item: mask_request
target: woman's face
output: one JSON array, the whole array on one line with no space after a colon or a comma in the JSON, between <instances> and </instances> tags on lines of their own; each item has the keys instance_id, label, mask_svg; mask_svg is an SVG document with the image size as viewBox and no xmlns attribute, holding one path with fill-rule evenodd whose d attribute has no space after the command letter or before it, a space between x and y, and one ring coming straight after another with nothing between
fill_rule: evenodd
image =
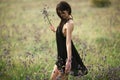
<instances>
[{"instance_id":1,"label":"woman's face","mask_svg":"<svg viewBox=\"0 0 120 80\"><path fill-rule=\"evenodd\" d=\"M68 19L69 17L68 11L64 10L66 11L58 11L60 15L63 19Z\"/></svg>"}]
</instances>

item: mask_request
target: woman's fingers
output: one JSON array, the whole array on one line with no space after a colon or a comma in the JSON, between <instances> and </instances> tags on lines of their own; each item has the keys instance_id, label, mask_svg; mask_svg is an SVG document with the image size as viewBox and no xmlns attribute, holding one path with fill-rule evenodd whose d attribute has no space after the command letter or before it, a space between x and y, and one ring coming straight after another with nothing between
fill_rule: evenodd
<instances>
[{"instance_id":1,"label":"woman's fingers","mask_svg":"<svg viewBox=\"0 0 120 80\"><path fill-rule=\"evenodd\" d=\"M71 69L71 63L66 63L65 72L65 73L69 73Z\"/></svg>"},{"instance_id":2,"label":"woman's fingers","mask_svg":"<svg viewBox=\"0 0 120 80\"><path fill-rule=\"evenodd\" d=\"M69 73L70 71L70 67L65 69L65 73Z\"/></svg>"}]
</instances>

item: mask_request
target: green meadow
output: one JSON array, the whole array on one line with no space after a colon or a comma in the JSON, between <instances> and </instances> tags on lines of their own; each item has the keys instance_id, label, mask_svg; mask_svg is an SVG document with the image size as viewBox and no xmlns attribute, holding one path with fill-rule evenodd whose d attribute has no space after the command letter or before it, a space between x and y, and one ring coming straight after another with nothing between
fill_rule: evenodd
<instances>
[{"instance_id":1,"label":"green meadow","mask_svg":"<svg viewBox=\"0 0 120 80\"><path fill-rule=\"evenodd\" d=\"M46 19L42 13L44 8L46 8L48 12L51 22L57 29L58 23L59 25L60 20L56 13L56 7L57 3L61 0L5 0L0 0L0 80L49 80L53 67L55 63L57 54L56 41L55 33L54 33L50 30L49 25ZM120 80L120 4L119 6L120 2L119 0L110 0L111 2L110 6L98 7L94 5L93 6L92 0L64 0L67 1L71 5L72 9L72 14L74 21L74 30L72 35L72 39L84 63L87 67L89 71L87 75L79 77L74 77L70 75L69 76L69 80Z\"/></svg>"}]
</instances>

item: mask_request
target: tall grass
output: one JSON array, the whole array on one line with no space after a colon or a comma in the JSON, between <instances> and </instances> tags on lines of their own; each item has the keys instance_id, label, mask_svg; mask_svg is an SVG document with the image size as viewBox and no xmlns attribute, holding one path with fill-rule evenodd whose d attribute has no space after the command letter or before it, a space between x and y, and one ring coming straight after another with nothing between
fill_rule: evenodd
<instances>
[{"instance_id":1,"label":"tall grass","mask_svg":"<svg viewBox=\"0 0 120 80\"><path fill-rule=\"evenodd\" d=\"M56 60L57 51L56 47L55 34L50 31L49 26L45 20L41 12L45 5L49 6L49 12L52 24L56 26L57 26L59 22L59 18L57 16L55 12L55 9L56 3L60 1L58 0L53 1L51 0L48 2L52 5L50 7L47 2L46 0L37 0L33 1L23 0L20 1L16 0L11 0L7 1L5 0L1 0L0 3L0 37L0 80L49 80L49 78ZM78 77L69 76L69 80L119 80L120 78L120 74L119 69L120 71L120 63L119 59L120 55L120 49L119 51L120 45L120 19L119 10L120 6L116 4L118 0L112 1L111 0L112 5L110 7L104 8L98 8L92 7L90 1L85 0L75 1L79 4L77 4L73 1L65 0L68 1L71 5L73 10L73 14L75 26L73 34L73 41L83 61L87 67L89 71L89 72L86 76Z\"/></svg>"}]
</instances>

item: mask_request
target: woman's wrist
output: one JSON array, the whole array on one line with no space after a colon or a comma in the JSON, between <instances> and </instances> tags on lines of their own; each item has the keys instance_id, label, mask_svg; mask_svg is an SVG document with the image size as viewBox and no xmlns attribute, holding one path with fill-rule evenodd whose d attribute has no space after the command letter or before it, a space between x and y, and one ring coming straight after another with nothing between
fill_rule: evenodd
<instances>
[{"instance_id":1,"label":"woman's wrist","mask_svg":"<svg viewBox=\"0 0 120 80\"><path fill-rule=\"evenodd\" d=\"M67 59L68 62L72 62L72 60L71 59Z\"/></svg>"}]
</instances>

